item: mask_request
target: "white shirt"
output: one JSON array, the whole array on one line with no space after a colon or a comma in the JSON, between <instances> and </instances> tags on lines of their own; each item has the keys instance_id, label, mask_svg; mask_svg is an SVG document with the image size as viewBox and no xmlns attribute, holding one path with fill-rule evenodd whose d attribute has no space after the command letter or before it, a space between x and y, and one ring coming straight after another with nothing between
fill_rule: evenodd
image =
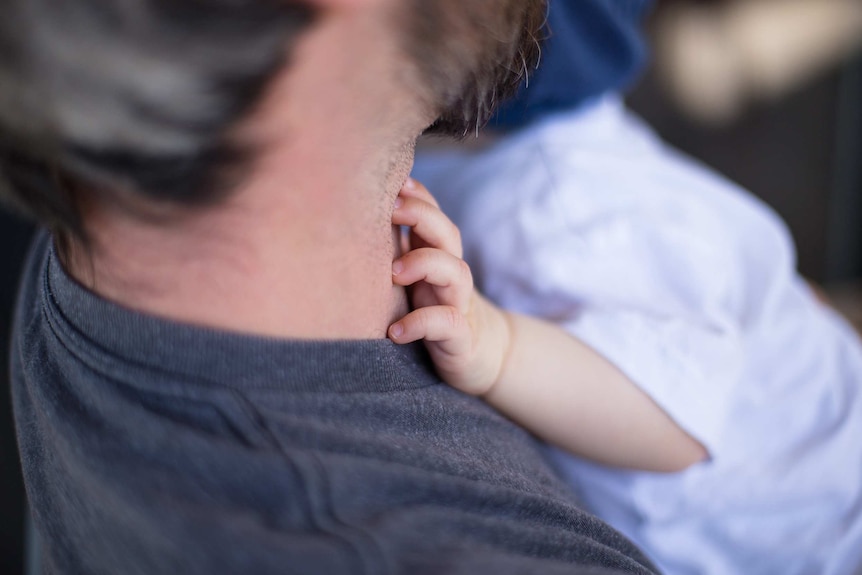
<instances>
[{"instance_id":1,"label":"white shirt","mask_svg":"<svg viewBox=\"0 0 862 575\"><path fill-rule=\"evenodd\" d=\"M553 116L478 153L433 152L420 156L413 175L428 186L461 229L467 258L481 289L501 307L553 320L610 360L710 451L711 459L682 473L663 475L606 468L554 450L553 455L587 507L639 544L667 574L721 574L842 575L856 573L862 563L862 346L854 331L835 313L818 302L795 270L795 251L786 227L767 206L732 184L665 146L613 97L587 108Z\"/></svg>"}]
</instances>

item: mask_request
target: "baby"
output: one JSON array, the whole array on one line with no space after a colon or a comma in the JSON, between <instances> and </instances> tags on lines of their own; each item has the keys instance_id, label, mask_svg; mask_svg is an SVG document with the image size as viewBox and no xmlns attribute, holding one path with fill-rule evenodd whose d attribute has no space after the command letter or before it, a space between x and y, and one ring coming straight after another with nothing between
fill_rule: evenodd
<instances>
[{"instance_id":1,"label":"baby","mask_svg":"<svg viewBox=\"0 0 862 575\"><path fill-rule=\"evenodd\" d=\"M705 449L672 421L646 394L636 388L621 372L594 351L552 324L503 311L475 291L470 269L463 259L459 232L424 186L411 179L404 187L396 203L393 224L411 227L408 252L393 263L393 280L397 285L412 286L411 301L416 309L390 327L389 337L398 344L424 340L440 376L449 384L463 392L480 397L545 440L574 453L611 465L656 471L678 471L705 458Z\"/></svg>"},{"instance_id":2,"label":"baby","mask_svg":"<svg viewBox=\"0 0 862 575\"><path fill-rule=\"evenodd\" d=\"M613 97L583 108L554 115L478 152L438 152L420 159L414 174L435 190L452 223L421 184L405 185L392 222L411 228L409 250L393 264L394 283L411 287L414 311L391 326L389 336L396 344L424 339L441 376L457 389L480 397L554 447L548 449L586 507L634 540L669 574L788 574L851 575L862 567L862 345L850 326L818 299L796 273L793 245L784 225L771 210L735 186L666 147ZM495 305L475 292L457 223L476 282Z\"/></svg>"}]
</instances>

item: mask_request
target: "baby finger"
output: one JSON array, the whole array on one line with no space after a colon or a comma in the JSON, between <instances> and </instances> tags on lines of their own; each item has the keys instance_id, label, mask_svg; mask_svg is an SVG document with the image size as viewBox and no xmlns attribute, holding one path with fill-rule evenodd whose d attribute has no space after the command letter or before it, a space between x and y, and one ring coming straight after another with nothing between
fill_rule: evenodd
<instances>
[{"instance_id":1,"label":"baby finger","mask_svg":"<svg viewBox=\"0 0 862 575\"><path fill-rule=\"evenodd\" d=\"M407 179L402 188L401 193L402 196L416 198L422 200L439 208L439 204L436 199L424 185L411 177Z\"/></svg>"},{"instance_id":2,"label":"baby finger","mask_svg":"<svg viewBox=\"0 0 862 575\"><path fill-rule=\"evenodd\" d=\"M470 326L460 311L450 306L441 306L423 308L413 311L397 322L391 325L389 329L389 337L395 342L401 344L422 340L433 342L438 351L448 355L455 356L467 354L471 348Z\"/></svg>"},{"instance_id":3,"label":"baby finger","mask_svg":"<svg viewBox=\"0 0 862 575\"><path fill-rule=\"evenodd\" d=\"M397 200L391 222L396 225L409 226L413 235L427 246L442 249L458 257L462 257L462 248L460 231L448 217L436 206L421 199L402 195Z\"/></svg>"},{"instance_id":4,"label":"baby finger","mask_svg":"<svg viewBox=\"0 0 862 575\"><path fill-rule=\"evenodd\" d=\"M468 265L461 259L441 250L430 248L422 248L409 252L393 263L392 271L394 284L408 286L424 282L432 287L439 303L452 306L466 313L469 308L473 287L472 273Z\"/></svg>"}]
</instances>

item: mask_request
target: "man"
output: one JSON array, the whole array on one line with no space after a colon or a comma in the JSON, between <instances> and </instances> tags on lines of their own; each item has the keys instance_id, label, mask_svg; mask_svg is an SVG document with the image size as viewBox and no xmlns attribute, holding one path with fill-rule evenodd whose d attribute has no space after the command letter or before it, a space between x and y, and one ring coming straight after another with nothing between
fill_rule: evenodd
<instances>
[{"instance_id":1,"label":"man","mask_svg":"<svg viewBox=\"0 0 862 575\"><path fill-rule=\"evenodd\" d=\"M396 242L390 222L394 201L410 169L415 139L427 128L463 135L481 125L495 102L534 67L544 2L516 0L311 0L303 2L15 0L0 25L0 155L5 194L53 230L34 245L19 304L13 358L15 407L25 480L49 571L63 573L648 573L652 567L630 543L573 505L527 434L479 403L437 381L421 348L399 349L383 338L390 322L404 313L406 297L390 280Z\"/></svg>"}]
</instances>

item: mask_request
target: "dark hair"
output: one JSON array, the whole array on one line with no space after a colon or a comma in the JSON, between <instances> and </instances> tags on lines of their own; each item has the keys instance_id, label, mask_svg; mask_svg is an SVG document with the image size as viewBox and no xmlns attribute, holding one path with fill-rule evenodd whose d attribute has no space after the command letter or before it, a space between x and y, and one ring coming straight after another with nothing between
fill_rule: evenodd
<instances>
[{"instance_id":1,"label":"dark hair","mask_svg":"<svg viewBox=\"0 0 862 575\"><path fill-rule=\"evenodd\" d=\"M234 179L243 168L244 153L231 144L226 134L252 106L274 72L283 64L291 42L310 21L313 10L298 2L278 0L6 0L0 22L0 197L54 230L84 236L75 198L80 190L116 189L187 203L213 201Z\"/></svg>"}]
</instances>

